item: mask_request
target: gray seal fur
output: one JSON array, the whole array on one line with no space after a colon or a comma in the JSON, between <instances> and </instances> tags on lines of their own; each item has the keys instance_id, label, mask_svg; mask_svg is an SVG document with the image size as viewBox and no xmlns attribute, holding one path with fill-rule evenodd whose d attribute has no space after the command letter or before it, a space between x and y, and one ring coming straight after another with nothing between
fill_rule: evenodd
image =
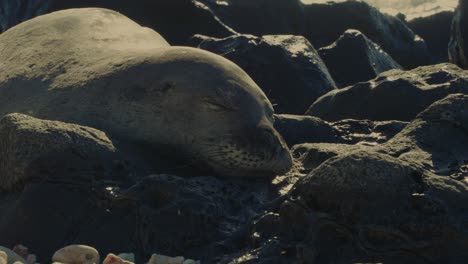
<instances>
[{"instance_id":1,"label":"gray seal fur","mask_svg":"<svg viewBox=\"0 0 468 264\"><path fill-rule=\"evenodd\" d=\"M208 165L220 174L227 176L251 176L286 173L291 167L292 162L289 150L281 137L273 127L273 108L266 96L248 75L235 64L217 55L194 48L170 46L157 32L140 26L117 12L98 8L64 10L35 18L14 27L0 35L0 115L14 112L27 114L42 119L56 120L93 127L103 131L114 137L151 145L158 149L177 152L196 162Z\"/></svg>"}]
</instances>

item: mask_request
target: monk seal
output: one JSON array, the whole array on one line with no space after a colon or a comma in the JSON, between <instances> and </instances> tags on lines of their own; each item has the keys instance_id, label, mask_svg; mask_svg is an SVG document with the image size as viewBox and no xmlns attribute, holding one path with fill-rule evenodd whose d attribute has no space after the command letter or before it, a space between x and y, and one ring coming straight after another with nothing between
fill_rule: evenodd
<instances>
[{"instance_id":1,"label":"monk seal","mask_svg":"<svg viewBox=\"0 0 468 264\"><path fill-rule=\"evenodd\" d=\"M245 72L232 62L212 53L193 48L171 46L155 31L142 27L119 13L110 10L97 8L85 8L60 11L35 18L18 25L0 35L0 115L15 112L27 114L41 119L56 120L94 127L114 137L150 145L165 151L175 151L194 161L208 165L220 175L245 177L286 173L291 168L292 162L289 150L283 139L273 127L273 107L263 92Z\"/></svg>"}]
</instances>

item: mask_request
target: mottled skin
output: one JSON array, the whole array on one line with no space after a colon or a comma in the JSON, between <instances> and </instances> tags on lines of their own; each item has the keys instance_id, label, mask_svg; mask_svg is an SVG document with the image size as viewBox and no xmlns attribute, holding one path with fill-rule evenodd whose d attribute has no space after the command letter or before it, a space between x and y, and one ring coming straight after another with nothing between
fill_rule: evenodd
<instances>
[{"instance_id":1,"label":"mottled skin","mask_svg":"<svg viewBox=\"0 0 468 264\"><path fill-rule=\"evenodd\" d=\"M292 165L290 153L282 138L273 127L273 107L261 90L247 74L235 64L217 55L197 49L185 47L171 47L158 33L140 26L118 13L109 10L92 8L88 9L70 9L35 18L19 25L0 35L0 115L13 112L25 113L43 119L57 120L95 127L115 137L149 144L162 150L182 154L197 162L207 164L223 176L246 176L280 174L289 170Z\"/></svg>"}]
</instances>

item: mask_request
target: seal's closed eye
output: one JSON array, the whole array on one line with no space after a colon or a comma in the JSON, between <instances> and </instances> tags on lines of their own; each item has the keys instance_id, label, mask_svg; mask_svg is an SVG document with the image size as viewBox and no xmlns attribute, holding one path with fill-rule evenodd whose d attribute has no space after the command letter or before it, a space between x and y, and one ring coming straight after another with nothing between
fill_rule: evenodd
<instances>
[{"instance_id":1,"label":"seal's closed eye","mask_svg":"<svg viewBox=\"0 0 468 264\"><path fill-rule=\"evenodd\" d=\"M212 100L207 99L205 100L204 100L208 109L213 111L220 112L225 111L223 112L230 111L235 111L235 109L231 106Z\"/></svg>"}]
</instances>

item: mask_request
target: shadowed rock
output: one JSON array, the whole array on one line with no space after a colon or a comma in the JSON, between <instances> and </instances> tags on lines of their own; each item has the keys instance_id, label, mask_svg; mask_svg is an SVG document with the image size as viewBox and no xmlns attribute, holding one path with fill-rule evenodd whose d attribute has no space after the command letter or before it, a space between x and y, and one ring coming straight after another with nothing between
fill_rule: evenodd
<instances>
[{"instance_id":1,"label":"shadowed rock","mask_svg":"<svg viewBox=\"0 0 468 264\"><path fill-rule=\"evenodd\" d=\"M346 1L338 3L333 2L318 4L319 3L304 5L307 23L307 31L306 35L315 47L322 47L330 44L348 29L357 29L378 45L401 65L408 69L430 63L429 56L425 42L421 38L416 35L399 19L389 15L381 13L375 8L364 2L356 1Z\"/></svg>"},{"instance_id":2,"label":"shadowed rock","mask_svg":"<svg viewBox=\"0 0 468 264\"><path fill-rule=\"evenodd\" d=\"M320 96L336 87L334 82L325 65L314 48L304 37L287 35L276 35L257 37L250 35L237 35L222 39L218 39L197 35L192 40L198 47L221 55L234 62L246 71L265 93L274 105L276 113L303 114L310 103Z\"/></svg>"},{"instance_id":3,"label":"shadowed rock","mask_svg":"<svg viewBox=\"0 0 468 264\"><path fill-rule=\"evenodd\" d=\"M377 45L360 32L356 30L347 30L344 34L340 36L338 40L329 46L319 49L319 54L327 66L332 76L337 83L339 87L345 87L360 82L367 81L374 78L379 74L388 70L395 69L403 69L398 63Z\"/></svg>"},{"instance_id":4,"label":"shadowed rock","mask_svg":"<svg viewBox=\"0 0 468 264\"><path fill-rule=\"evenodd\" d=\"M454 93L468 93L468 74L453 64L437 64L439 65L426 66L417 68L410 71L393 70L382 73L376 78L370 81L361 83L342 89L329 92L314 102L308 110L307 114L319 117L325 120L332 121L344 119L397 120L407 121L412 120L418 113L422 111L434 102Z\"/></svg>"},{"instance_id":5,"label":"shadowed rock","mask_svg":"<svg viewBox=\"0 0 468 264\"><path fill-rule=\"evenodd\" d=\"M379 151L396 157L422 170L427 171L442 176L448 176L465 182L468 176L468 95L460 94L452 94L442 100L436 102L422 112L398 134L389 141L379 147Z\"/></svg>"},{"instance_id":6,"label":"shadowed rock","mask_svg":"<svg viewBox=\"0 0 468 264\"><path fill-rule=\"evenodd\" d=\"M449 61L460 66L465 69L468 69L468 59L467 55L468 49L468 13L468 1L464 0L459 0L459 3L455 11L452 22L450 40L448 49Z\"/></svg>"},{"instance_id":7,"label":"shadowed rock","mask_svg":"<svg viewBox=\"0 0 468 264\"><path fill-rule=\"evenodd\" d=\"M398 260L403 263L420 263L424 260L456 262L466 257L466 252L462 249L468 245L468 227L465 222L468 197L468 186L462 182L429 174L422 175L409 164L390 156L369 151L360 151L349 154L345 154L328 160L296 184L291 194L295 198L293 203L306 211L302 215L308 219L305 230L309 230L304 237L303 244L306 249L315 249L315 258L329 262L342 260L347 255L365 262L373 261L394 263ZM346 253L339 256L330 253L329 248L320 242L324 238L334 240ZM353 246L356 242L365 246L357 251ZM407 255L408 250L414 254Z\"/></svg>"},{"instance_id":8,"label":"shadowed rock","mask_svg":"<svg viewBox=\"0 0 468 264\"><path fill-rule=\"evenodd\" d=\"M444 11L439 13L438 13L425 17L416 18L407 22L408 27L410 27L413 31L424 39L427 45L428 50L432 58L431 60L433 64L447 62L448 60L448 54L447 49L450 38L450 30L454 13L455 12L449 11Z\"/></svg>"},{"instance_id":9,"label":"shadowed rock","mask_svg":"<svg viewBox=\"0 0 468 264\"><path fill-rule=\"evenodd\" d=\"M221 20L238 32L246 34L251 34L260 36L264 35L283 34L303 35L305 31L305 21L301 0L200 0L208 5Z\"/></svg>"},{"instance_id":10,"label":"shadowed rock","mask_svg":"<svg viewBox=\"0 0 468 264\"><path fill-rule=\"evenodd\" d=\"M456 177L437 170L435 162L443 160L457 162L467 159L468 95L454 94L434 103L424 111L400 133L382 146L348 145L327 143L297 145L292 149L305 170L312 169L308 175L300 179L294 186L288 197L277 208L258 217L250 232L250 243L241 254L231 257L239 263L247 263L246 258L262 264L268 258L285 262L302 261L309 263L346 263L350 260L361 263L409 263L444 262L457 263L468 257L465 249L468 245L468 226L466 222L468 209L468 173L459 171ZM279 255L273 253L280 249L287 253ZM266 222L269 228L262 229ZM341 253L336 255L337 247ZM434 163L428 167L423 165Z\"/></svg>"},{"instance_id":11,"label":"shadowed rock","mask_svg":"<svg viewBox=\"0 0 468 264\"><path fill-rule=\"evenodd\" d=\"M18 185L41 175L54 176L62 176L66 173L69 180L75 171L79 170L79 177L90 180L95 177L112 177L105 169L107 162L107 167L112 164L113 159L117 159L116 149L110 139L101 131L88 127L54 121L41 120L22 114L11 114L4 117L0 120L0 188L4 190L10 190Z\"/></svg>"},{"instance_id":12,"label":"shadowed rock","mask_svg":"<svg viewBox=\"0 0 468 264\"><path fill-rule=\"evenodd\" d=\"M341 141L336 130L328 123L318 118L309 116L289 115L275 115L275 127L285 140L289 147L302 143L325 142L339 142Z\"/></svg>"},{"instance_id":13,"label":"shadowed rock","mask_svg":"<svg viewBox=\"0 0 468 264\"><path fill-rule=\"evenodd\" d=\"M186 0L138 0L134 1L118 0L109 1L91 0L66 0L68 1L54 0L39 1L33 0L19 0L17 1L1 1L0 6L1 14L0 19L1 31L6 31L7 29L36 16L46 14L51 12L65 9L87 7L98 7L105 8L117 11L137 22L140 25L154 29L163 35L171 44L178 45L186 44L189 38L195 34L204 34L216 37L223 37L233 34L232 30L224 25L212 12L207 6L198 1Z\"/></svg>"}]
</instances>

